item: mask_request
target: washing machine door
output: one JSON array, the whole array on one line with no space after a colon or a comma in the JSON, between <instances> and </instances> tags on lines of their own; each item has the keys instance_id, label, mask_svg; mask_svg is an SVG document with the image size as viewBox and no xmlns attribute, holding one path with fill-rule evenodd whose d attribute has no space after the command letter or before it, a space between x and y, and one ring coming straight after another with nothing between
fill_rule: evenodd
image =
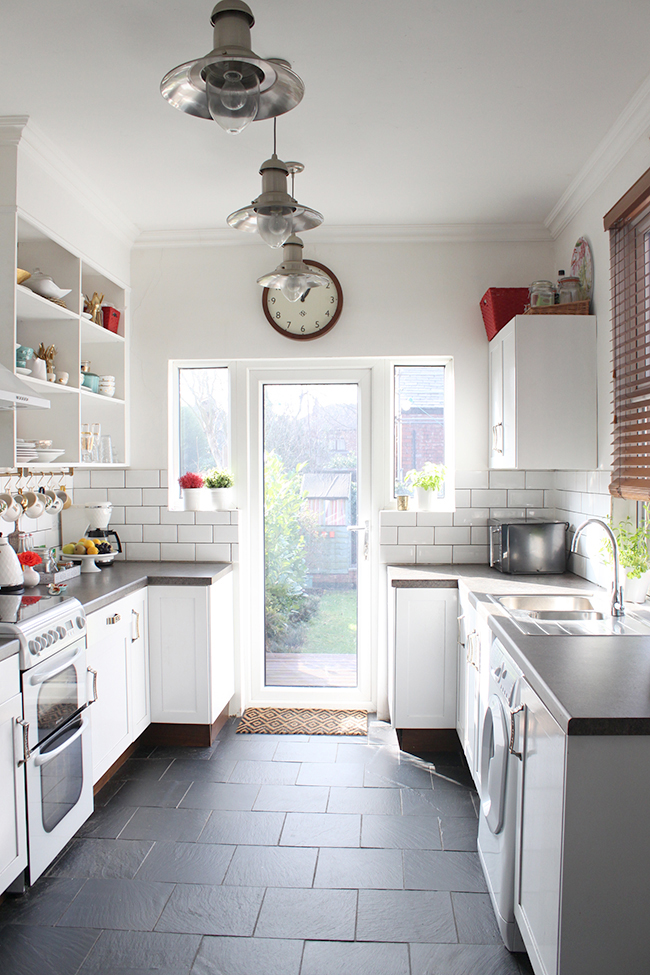
<instances>
[{"instance_id":1,"label":"washing machine door","mask_svg":"<svg viewBox=\"0 0 650 975\"><path fill-rule=\"evenodd\" d=\"M481 811L491 832L496 835L503 827L506 779L509 754L508 750L507 723L503 703L496 694L491 694L483 724L481 740L481 782L482 788Z\"/></svg>"}]
</instances>

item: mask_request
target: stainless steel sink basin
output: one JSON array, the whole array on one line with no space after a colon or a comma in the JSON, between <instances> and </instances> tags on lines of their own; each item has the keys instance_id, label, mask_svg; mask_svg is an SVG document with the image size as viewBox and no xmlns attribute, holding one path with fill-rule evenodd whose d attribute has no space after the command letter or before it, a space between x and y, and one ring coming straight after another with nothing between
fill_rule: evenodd
<instances>
[{"instance_id":1,"label":"stainless steel sink basin","mask_svg":"<svg viewBox=\"0 0 650 975\"><path fill-rule=\"evenodd\" d=\"M533 594L490 596L491 600L502 607L521 632L526 635L563 636L571 635L606 636L631 636L648 635L650 631L650 616L633 611L620 618L612 618L610 614L595 606L589 597L564 594L551 595Z\"/></svg>"},{"instance_id":2,"label":"stainless steel sink basin","mask_svg":"<svg viewBox=\"0 0 650 975\"><path fill-rule=\"evenodd\" d=\"M562 594L545 595L541 594L522 594L518 595L508 595L491 597L507 610L520 610L532 613L540 614L544 612L552 612L557 615L548 618L567 618L557 614L580 612L592 613L597 612L592 602L588 597L576 595Z\"/></svg>"}]
</instances>

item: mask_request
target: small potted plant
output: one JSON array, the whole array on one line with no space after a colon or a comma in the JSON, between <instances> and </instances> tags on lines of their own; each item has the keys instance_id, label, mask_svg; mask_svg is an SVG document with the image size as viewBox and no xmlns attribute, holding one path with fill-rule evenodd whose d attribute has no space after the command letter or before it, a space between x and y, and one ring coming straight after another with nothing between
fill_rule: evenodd
<instances>
[{"instance_id":1,"label":"small potted plant","mask_svg":"<svg viewBox=\"0 0 650 975\"><path fill-rule=\"evenodd\" d=\"M204 483L204 479L200 474L193 472L187 472L179 477L179 482L182 492L185 510L202 510L205 496Z\"/></svg>"},{"instance_id":2,"label":"small potted plant","mask_svg":"<svg viewBox=\"0 0 650 975\"><path fill-rule=\"evenodd\" d=\"M625 577L624 590L624 598L631 602L644 602L650 585L650 525L648 521L650 514L650 506L646 503L644 507L644 519L641 525L635 529L629 516L618 524L613 524L610 519L610 525L618 543L620 565ZM605 549L610 563L612 559L611 545L606 542Z\"/></svg>"},{"instance_id":3,"label":"small potted plant","mask_svg":"<svg viewBox=\"0 0 650 975\"><path fill-rule=\"evenodd\" d=\"M230 488L232 488L234 481L232 474L227 471L215 468L204 474L204 482L206 487L209 491L212 502L212 510L224 510L231 506L231 495Z\"/></svg>"},{"instance_id":4,"label":"small potted plant","mask_svg":"<svg viewBox=\"0 0 650 975\"><path fill-rule=\"evenodd\" d=\"M413 488L417 509L422 510L433 510L441 488L444 482L446 470L444 466L430 462L426 462L421 470L412 470L406 473L404 481Z\"/></svg>"}]
</instances>

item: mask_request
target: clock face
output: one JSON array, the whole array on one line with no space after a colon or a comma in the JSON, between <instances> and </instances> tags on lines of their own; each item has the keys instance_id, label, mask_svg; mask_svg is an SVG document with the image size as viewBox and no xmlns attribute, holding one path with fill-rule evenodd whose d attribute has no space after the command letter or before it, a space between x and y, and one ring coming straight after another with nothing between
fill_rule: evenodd
<instances>
[{"instance_id":1,"label":"clock face","mask_svg":"<svg viewBox=\"0 0 650 975\"><path fill-rule=\"evenodd\" d=\"M310 289L302 298L295 302L288 301L279 289L264 288L262 298L263 309L270 324L280 333L295 340L312 340L331 330L336 323L342 310L343 298L340 283L331 270L316 261L306 260L308 266L317 268L328 277L328 285Z\"/></svg>"}]
</instances>

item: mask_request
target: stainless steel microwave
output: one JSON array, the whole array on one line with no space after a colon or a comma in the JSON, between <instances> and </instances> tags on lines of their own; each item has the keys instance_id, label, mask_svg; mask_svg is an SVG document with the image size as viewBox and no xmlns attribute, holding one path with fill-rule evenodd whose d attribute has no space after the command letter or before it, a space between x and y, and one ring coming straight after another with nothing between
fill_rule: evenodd
<instances>
[{"instance_id":1,"label":"stainless steel microwave","mask_svg":"<svg viewBox=\"0 0 650 975\"><path fill-rule=\"evenodd\" d=\"M549 522L538 520L517 520L507 521L492 519L488 520L490 566L502 572L512 574L543 574L562 573L566 571L566 533L569 526L567 522Z\"/></svg>"}]
</instances>

